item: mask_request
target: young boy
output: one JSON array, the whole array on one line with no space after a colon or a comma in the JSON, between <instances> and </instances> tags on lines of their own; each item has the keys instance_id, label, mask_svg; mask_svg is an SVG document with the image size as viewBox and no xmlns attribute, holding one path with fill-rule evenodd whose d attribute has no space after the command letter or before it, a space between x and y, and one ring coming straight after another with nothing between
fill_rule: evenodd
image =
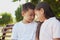
<instances>
[{"instance_id":1,"label":"young boy","mask_svg":"<svg viewBox=\"0 0 60 40\"><path fill-rule=\"evenodd\" d=\"M24 5L23 3L22 12L23 20L17 23L13 26L12 33L12 40L35 40L35 34L37 26L37 23L33 21L35 16L35 15L34 11L35 7L32 3L25 3Z\"/></svg>"}]
</instances>

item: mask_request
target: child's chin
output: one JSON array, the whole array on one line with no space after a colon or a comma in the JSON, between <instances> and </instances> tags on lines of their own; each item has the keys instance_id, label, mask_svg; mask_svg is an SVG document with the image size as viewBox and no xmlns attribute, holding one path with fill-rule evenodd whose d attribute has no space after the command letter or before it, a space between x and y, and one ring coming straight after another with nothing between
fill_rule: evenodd
<instances>
[{"instance_id":1,"label":"child's chin","mask_svg":"<svg viewBox=\"0 0 60 40\"><path fill-rule=\"evenodd\" d=\"M29 23L33 21L34 20L30 20L28 21Z\"/></svg>"},{"instance_id":2,"label":"child's chin","mask_svg":"<svg viewBox=\"0 0 60 40\"><path fill-rule=\"evenodd\" d=\"M32 22L31 20L30 22Z\"/></svg>"}]
</instances>

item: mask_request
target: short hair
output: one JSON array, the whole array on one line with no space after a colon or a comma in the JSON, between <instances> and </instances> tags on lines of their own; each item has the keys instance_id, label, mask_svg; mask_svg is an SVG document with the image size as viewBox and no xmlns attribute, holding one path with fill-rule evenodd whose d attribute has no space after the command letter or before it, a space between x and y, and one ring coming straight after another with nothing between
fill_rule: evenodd
<instances>
[{"instance_id":1,"label":"short hair","mask_svg":"<svg viewBox=\"0 0 60 40\"><path fill-rule=\"evenodd\" d=\"M47 19L55 16L49 4L45 2L41 2L37 4L36 9L36 10L40 10L42 7L44 10L44 14Z\"/></svg>"},{"instance_id":2,"label":"short hair","mask_svg":"<svg viewBox=\"0 0 60 40\"><path fill-rule=\"evenodd\" d=\"M30 9L34 10L35 9L35 5L30 2L23 4L22 7L22 11L28 11Z\"/></svg>"}]
</instances>

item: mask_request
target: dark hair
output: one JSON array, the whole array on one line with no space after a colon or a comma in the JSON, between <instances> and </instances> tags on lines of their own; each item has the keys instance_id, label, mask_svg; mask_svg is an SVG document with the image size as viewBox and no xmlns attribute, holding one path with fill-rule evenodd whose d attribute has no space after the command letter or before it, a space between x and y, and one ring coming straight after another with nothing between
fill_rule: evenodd
<instances>
[{"instance_id":1,"label":"dark hair","mask_svg":"<svg viewBox=\"0 0 60 40\"><path fill-rule=\"evenodd\" d=\"M22 5L22 11L28 11L30 9L34 10L35 9L35 5L29 2Z\"/></svg>"},{"instance_id":2,"label":"dark hair","mask_svg":"<svg viewBox=\"0 0 60 40\"><path fill-rule=\"evenodd\" d=\"M37 4L36 9L36 10L40 10L42 7L44 10L44 14L47 19L55 16L49 4L45 2L41 2Z\"/></svg>"}]
</instances>

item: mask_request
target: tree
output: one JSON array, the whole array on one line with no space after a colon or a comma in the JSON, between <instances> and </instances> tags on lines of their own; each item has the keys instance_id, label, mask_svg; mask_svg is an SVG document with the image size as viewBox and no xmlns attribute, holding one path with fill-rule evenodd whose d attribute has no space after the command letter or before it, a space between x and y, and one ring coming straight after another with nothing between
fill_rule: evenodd
<instances>
[{"instance_id":1,"label":"tree","mask_svg":"<svg viewBox=\"0 0 60 40\"><path fill-rule=\"evenodd\" d=\"M13 22L11 14L9 14L6 12L1 14L2 16L2 18L0 20L0 25L6 25Z\"/></svg>"},{"instance_id":2,"label":"tree","mask_svg":"<svg viewBox=\"0 0 60 40\"><path fill-rule=\"evenodd\" d=\"M31 2L35 5L39 2L41 1L39 0L31 0Z\"/></svg>"},{"instance_id":3,"label":"tree","mask_svg":"<svg viewBox=\"0 0 60 40\"><path fill-rule=\"evenodd\" d=\"M19 6L15 12L16 20L18 22L22 20L23 18L21 14L21 10L22 6L20 4L20 8Z\"/></svg>"},{"instance_id":4,"label":"tree","mask_svg":"<svg viewBox=\"0 0 60 40\"><path fill-rule=\"evenodd\" d=\"M44 0L44 1L49 3L54 13L59 20L60 18L60 1L59 0L55 1L57 0Z\"/></svg>"}]
</instances>

